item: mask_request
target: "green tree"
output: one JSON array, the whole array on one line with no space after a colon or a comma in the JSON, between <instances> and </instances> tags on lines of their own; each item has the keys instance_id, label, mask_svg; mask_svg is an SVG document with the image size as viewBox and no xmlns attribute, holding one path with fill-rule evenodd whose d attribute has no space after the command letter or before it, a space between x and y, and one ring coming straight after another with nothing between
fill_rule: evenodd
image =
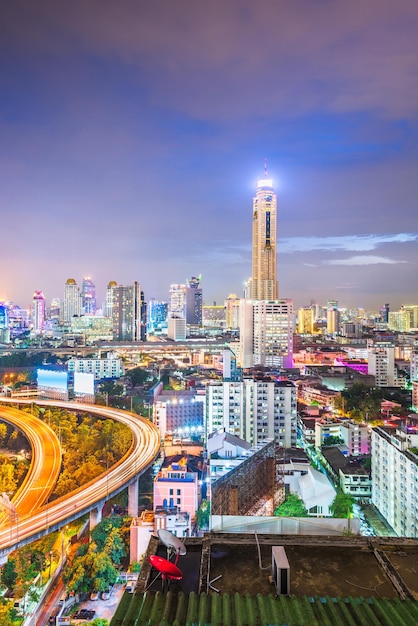
<instances>
[{"instance_id":1,"label":"green tree","mask_svg":"<svg viewBox=\"0 0 418 626\"><path fill-rule=\"evenodd\" d=\"M341 492L336 494L336 496L333 502L330 507L330 510L334 518L346 518L351 517L354 501L352 497L348 494Z\"/></svg>"},{"instance_id":2,"label":"green tree","mask_svg":"<svg viewBox=\"0 0 418 626\"><path fill-rule=\"evenodd\" d=\"M197 527L200 529L209 529L210 508L210 504L208 500L203 499L200 506L195 515Z\"/></svg>"},{"instance_id":3,"label":"green tree","mask_svg":"<svg viewBox=\"0 0 418 626\"><path fill-rule=\"evenodd\" d=\"M16 611L14 610L11 602L5 602L4 604L0 602L0 624L3 626L15 626L16 623L15 620Z\"/></svg>"},{"instance_id":4,"label":"green tree","mask_svg":"<svg viewBox=\"0 0 418 626\"><path fill-rule=\"evenodd\" d=\"M130 381L133 387L144 385L144 383L151 377L148 371L142 367L136 367L131 369L126 372L126 376Z\"/></svg>"},{"instance_id":5,"label":"green tree","mask_svg":"<svg viewBox=\"0 0 418 626\"><path fill-rule=\"evenodd\" d=\"M301 498L296 494L291 493L287 495L285 500L274 512L274 516L287 517L307 517L308 513Z\"/></svg>"},{"instance_id":6,"label":"green tree","mask_svg":"<svg viewBox=\"0 0 418 626\"><path fill-rule=\"evenodd\" d=\"M345 441L341 438L342 437L329 435L330 436L327 436L323 437L322 445L326 446L337 445L343 445Z\"/></svg>"},{"instance_id":7,"label":"green tree","mask_svg":"<svg viewBox=\"0 0 418 626\"><path fill-rule=\"evenodd\" d=\"M123 540L119 531L117 528L113 528L109 534L107 538L105 543L104 548L105 553L109 555L113 563L120 564L121 560L126 556L126 552Z\"/></svg>"},{"instance_id":8,"label":"green tree","mask_svg":"<svg viewBox=\"0 0 418 626\"><path fill-rule=\"evenodd\" d=\"M1 570L1 581L3 585L10 589L13 589L15 585L17 579L17 575L14 558L10 557L4 565Z\"/></svg>"}]
</instances>

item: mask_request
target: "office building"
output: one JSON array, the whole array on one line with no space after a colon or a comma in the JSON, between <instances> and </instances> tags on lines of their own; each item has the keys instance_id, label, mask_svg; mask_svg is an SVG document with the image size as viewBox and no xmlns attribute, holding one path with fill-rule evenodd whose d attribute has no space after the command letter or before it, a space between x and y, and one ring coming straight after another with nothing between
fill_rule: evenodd
<instances>
[{"instance_id":1,"label":"office building","mask_svg":"<svg viewBox=\"0 0 418 626\"><path fill-rule=\"evenodd\" d=\"M225 302L226 314L226 330L239 330L240 308L240 298L235 294L230 294Z\"/></svg>"},{"instance_id":2,"label":"office building","mask_svg":"<svg viewBox=\"0 0 418 626\"><path fill-rule=\"evenodd\" d=\"M113 298L112 313L114 341L144 341L146 338L146 306L144 300L144 296L139 283L135 281L132 285L126 286L119 285L112 287Z\"/></svg>"},{"instance_id":3,"label":"office building","mask_svg":"<svg viewBox=\"0 0 418 626\"><path fill-rule=\"evenodd\" d=\"M186 321L186 302L187 286L184 284L173 284L170 286L169 297L169 317L175 316L184 318Z\"/></svg>"},{"instance_id":4,"label":"office building","mask_svg":"<svg viewBox=\"0 0 418 626\"><path fill-rule=\"evenodd\" d=\"M310 335L314 333L314 312L312 307L303 307L298 310L298 315L297 332L300 334L306 335L304 334Z\"/></svg>"},{"instance_id":5,"label":"office building","mask_svg":"<svg viewBox=\"0 0 418 626\"><path fill-rule=\"evenodd\" d=\"M159 301L154 298L151 298L148 304L147 323L147 332L152 335L157 334L167 334L168 303Z\"/></svg>"},{"instance_id":6,"label":"office building","mask_svg":"<svg viewBox=\"0 0 418 626\"><path fill-rule=\"evenodd\" d=\"M289 299L272 301L261 300L263 301L242 300L240 314L240 367L249 368L259 365L274 368L291 368L293 364L293 301Z\"/></svg>"},{"instance_id":7,"label":"office building","mask_svg":"<svg viewBox=\"0 0 418 626\"><path fill-rule=\"evenodd\" d=\"M70 322L72 317L76 315L80 316L82 312L82 297L78 286L76 282L73 278L69 278L65 285L64 292L64 296L63 307L61 312L62 316L62 321L66 322Z\"/></svg>"},{"instance_id":8,"label":"office building","mask_svg":"<svg viewBox=\"0 0 418 626\"><path fill-rule=\"evenodd\" d=\"M45 325L45 299L44 295L42 291L35 291L32 302L32 326L34 334L39 334L43 332Z\"/></svg>"},{"instance_id":9,"label":"office building","mask_svg":"<svg viewBox=\"0 0 418 626\"><path fill-rule=\"evenodd\" d=\"M184 317L178 316L170 316L167 321L167 337L175 341L186 341L186 321Z\"/></svg>"},{"instance_id":10,"label":"office building","mask_svg":"<svg viewBox=\"0 0 418 626\"><path fill-rule=\"evenodd\" d=\"M188 285L186 289L186 325L202 326L202 316L203 294L201 286L201 275L197 277L193 277L188 280Z\"/></svg>"},{"instance_id":11,"label":"office building","mask_svg":"<svg viewBox=\"0 0 418 626\"><path fill-rule=\"evenodd\" d=\"M96 293L95 286L93 282L90 277L84 277L82 284L81 292L82 298L82 305L83 311L85 315L94 315L96 310Z\"/></svg>"},{"instance_id":12,"label":"office building","mask_svg":"<svg viewBox=\"0 0 418 626\"><path fill-rule=\"evenodd\" d=\"M107 317L112 318L113 310L113 290L116 286L117 288L117 283L114 281L110 281L107 286L106 293L106 298L103 309L104 316Z\"/></svg>"},{"instance_id":13,"label":"office building","mask_svg":"<svg viewBox=\"0 0 418 626\"><path fill-rule=\"evenodd\" d=\"M264 176L258 182L255 196L253 200L252 252L252 274L250 284L250 294L252 300L277 300L279 296L279 290L277 278L277 252L276 248L277 230L277 198L273 188L273 182L269 177L265 166Z\"/></svg>"},{"instance_id":14,"label":"office building","mask_svg":"<svg viewBox=\"0 0 418 626\"><path fill-rule=\"evenodd\" d=\"M328 301L327 304L326 314L327 324L327 333L331 335L335 335L339 333L340 319L340 313L338 309L338 301Z\"/></svg>"}]
</instances>

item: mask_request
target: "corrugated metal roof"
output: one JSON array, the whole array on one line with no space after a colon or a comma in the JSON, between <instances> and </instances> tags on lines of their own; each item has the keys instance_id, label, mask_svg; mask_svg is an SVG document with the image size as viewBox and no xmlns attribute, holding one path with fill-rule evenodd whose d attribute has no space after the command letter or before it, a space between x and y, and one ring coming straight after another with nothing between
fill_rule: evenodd
<instances>
[{"instance_id":1,"label":"corrugated metal roof","mask_svg":"<svg viewBox=\"0 0 418 626\"><path fill-rule=\"evenodd\" d=\"M272 594L266 595L215 594L211 595L190 593L187 597L184 593L149 592L131 595L125 593L111 621L110 626L193 626L342 626L408 626L418 623L418 603L412 600L348 598L277 596Z\"/></svg>"}]
</instances>

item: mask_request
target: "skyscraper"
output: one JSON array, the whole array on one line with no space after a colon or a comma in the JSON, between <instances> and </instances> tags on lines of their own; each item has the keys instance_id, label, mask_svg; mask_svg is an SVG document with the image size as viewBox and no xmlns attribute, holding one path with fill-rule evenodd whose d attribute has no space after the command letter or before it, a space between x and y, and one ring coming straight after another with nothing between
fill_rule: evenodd
<instances>
[{"instance_id":1,"label":"skyscraper","mask_svg":"<svg viewBox=\"0 0 418 626\"><path fill-rule=\"evenodd\" d=\"M276 300L280 297L277 278L277 252L276 248L277 228L277 198L273 188L273 181L269 178L265 165L264 177L258 181L256 195L253 201L252 251L252 275L250 283L251 299L256 300Z\"/></svg>"},{"instance_id":2,"label":"skyscraper","mask_svg":"<svg viewBox=\"0 0 418 626\"><path fill-rule=\"evenodd\" d=\"M288 299L269 301L265 300L261 301L241 300L240 341L240 366L244 368L250 368L254 366L293 368L293 301Z\"/></svg>"},{"instance_id":3,"label":"skyscraper","mask_svg":"<svg viewBox=\"0 0 418 626\"><path fill-rule=\"evenodd\" d=\"M82 284L82 302L83 310L85 315L94 315L96 308L96 299L95 286L93 282L90 277L84 277Z\"/></svg>"},{"instance_id":4,"label":"skyscraper","mask_svg":"<svg viewBox=\"0 0 418 626\"><path fill-rule=\"evenodd\" d=\"M146 318L146 307L144 301L144 295L138 282L134 282L131 286L123 286L119 285L112 288L113 300L112 314L114 339L118 341L143 341L146 337Z\"/></svg>"},{"instance_id":5,"label":"skyscraper","mask_svg":"<svg viewBox=\"0 0 418 626\"><path fill-rule=\"evenodd\" d=\"M45 299L44 295L42 291L35 291L33 296L32 307L32 318L33 330L36 334L40 333L44 330L45 322Z\"/></svg>"},{"instance_id":6,"label":"skyscraper","mask_svg":"<svg viewBox=\"0 0 418 626\"><path fill-rule=\"evenodd\" d=\"M201 285L201 276L193 277L188 280L188 285L186 293L186 324L201 326L202 322L202 311L203 297Z\"/></svg>"},{"instance_id":7,"label":"skyscraper","mask_svg":"<svg viewBox=\"0 0 418 626\"><path fill-rule=\"evenodd\" d=\"M62 312L62 320L65 322L70 322L72 317L76 315L79 316L81 315L82 305L82 300L79 288L76 282L73 278L69 278L65 284L64 297Z\"/></svg>"}]
</instances>

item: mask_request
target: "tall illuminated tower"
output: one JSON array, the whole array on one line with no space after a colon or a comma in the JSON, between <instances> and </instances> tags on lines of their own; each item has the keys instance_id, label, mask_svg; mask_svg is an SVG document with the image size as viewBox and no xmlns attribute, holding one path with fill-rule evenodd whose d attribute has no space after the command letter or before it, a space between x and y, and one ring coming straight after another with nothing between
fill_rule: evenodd
<instances>
[{"instance_id":1,"label":"tall illuminated tower","mask_svg":"<svg viewBox=\"0 0 418 626\"><path fill-rule=\"evenodd\" d=\"M277 230L277 197L274 192L272 180L268 176L267 168L265 163L264 177L259 179L253 204L252 249L252 274L250 288L252 300L276 300L280 297L277 278L277 252L276 248Z\"/></svg>"},{"instance_id":2,"label":"tall illuminated tower","mask_svg":"<svg viewBox=\"0 0 418 626\"><path fill-rule=\"evenodd\" d=\"M45 299L44 295L42 291L35 291L33 296L32 307L32 317L33 329L35 333L40 333L44 330L45 320Z\"/></svg>"}]
</instances>

